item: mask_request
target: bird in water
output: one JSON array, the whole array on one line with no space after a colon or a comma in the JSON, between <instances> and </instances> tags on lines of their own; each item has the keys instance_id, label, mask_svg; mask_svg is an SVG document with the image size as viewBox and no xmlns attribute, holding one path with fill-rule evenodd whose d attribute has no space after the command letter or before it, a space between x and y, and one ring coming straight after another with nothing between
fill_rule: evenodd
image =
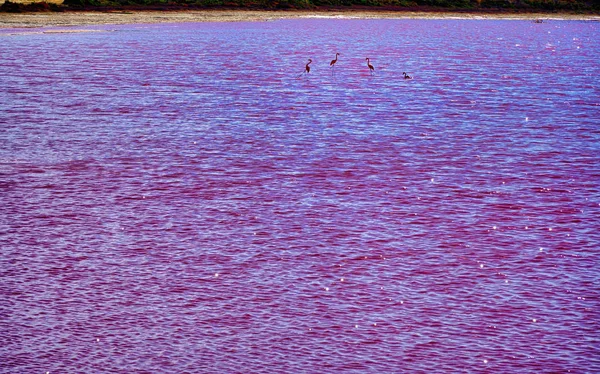
<instances>
[{"instance_id":1,"label":"bird in water","mask_svg":"<svg viewBox=\"0 0 600 374\"><path fill-rule=\"evenodd\" d=\"M310 73L310 66L308 66L312 63L312 59L308 59L308 62L305 67L305 71L306 73Z\"/></svg>"},{"instance_id":2,"label":"bird in water","mask_svg":"<svg viewBox=\"0 0 600 374\"><path fill-rule=\"evenodd\" d=\"M373 65L370 64L370 58L366 58L367 64L368 67L370 72L372 73L370 74L373 74L375 70L373 66Z\"/></svg>"},{"instance_id":3,"label":"bird in water","mask_svg":"<svg viewBox=\"0 0 600 374\"><path fill-rule=\"evenodd\" d=\"M340 56L340 53L336 53L335 58L335 59L330 62L330 67L335 67L333 66L337 63L338 57L339 54Z\"/></svg>"},{"instance_id":4,"label":"bird in water","mask_svg":"<svg viewBox=\"0 0 600 374\"><path fill-rule=\"evenodd\" d=\"M405 72L403 72L404 78L405 79L413 79L412 77Z\"/></svg>"}]
</instances>

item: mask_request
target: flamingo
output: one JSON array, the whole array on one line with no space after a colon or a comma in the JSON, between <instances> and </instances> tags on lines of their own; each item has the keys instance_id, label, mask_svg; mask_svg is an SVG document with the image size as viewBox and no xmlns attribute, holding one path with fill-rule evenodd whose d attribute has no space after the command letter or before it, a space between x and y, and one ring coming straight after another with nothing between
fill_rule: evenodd
<instances>
[{"instance_id":1,"label":"flamingo","mask_svg":"<svg viewBox=\"0 0 600 374\"><path fill-rule=\"evenodd\" d=\"M405 72L403 72L404 78L405 79L413 79L412 77Z\"/></svg>"},{"instance_id":2,"label":"flamingo","mask_svg":"<svg viewBox=\"0 0 600 374\"><path fill-rule=\"evenodd\" d=\"M338 59L338 55L340 55L340 53L336 53L335 57L336 55L335 59L330 62L330 66L333 67L336 63Z\"/></svg>"},{"instance_id":3,"label":"flamingo","mask_svg":"<svg viewBox=\"0 0 600 374\"><path fill-rule=\"evenodd\" d=\"M338 59L338 55L340 55L340 53L336 53L335 58L334 60L331 60L330 65L331 73L334 78L335 76L335 65Z\"/></svg>"},{"instance_id":4,"label":"flamingo","mask_svg":"<svg viewBox=\"0 0 600 374\"><path fill-rule=\"evenodd\" d=\"M368 67L370 72L372 73L370 74L373 74L375 70L373 66L373 65L370 64L370 58L366 58L367 64Z\"/></svg>"},{"instance_id":5,"label":"flamingo","mask_svg":"<svg viewBox=\"0 0 600 374\"><path fill-rule=\"evenodd\" d=\"M305 71L306 73L310 73L310 66L309 66L312 62L312 61L309 57L308 62L305 67Z\"/></svg>"}]
</instances>

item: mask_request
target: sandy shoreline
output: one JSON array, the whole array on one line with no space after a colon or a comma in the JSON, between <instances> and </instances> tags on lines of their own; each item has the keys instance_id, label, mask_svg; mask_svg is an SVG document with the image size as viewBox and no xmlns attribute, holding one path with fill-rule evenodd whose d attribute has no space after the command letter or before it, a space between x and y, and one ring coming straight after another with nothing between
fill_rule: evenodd
<instances>
[{"instance_id":1,"label":"sandy shoreline","mask_svg":"<svg viewBox=\"0 0 600 374\"><path fill-rule=\"evenodd\" d=\"M600 21L600 15L586 15L563 13L468 13L436 12L420 12L362 11L263 11L241 10L191 10L189 11L126 11L90 12L34 13L13 14L9 13L0 13L0 28L24 28L57 27L96 25L156 23L204 22L267 21L271 20L301 18L359 18L363 19L374 18L431 18L494 19L553 19L586 20Z\"/></svg>"}]
</instances>

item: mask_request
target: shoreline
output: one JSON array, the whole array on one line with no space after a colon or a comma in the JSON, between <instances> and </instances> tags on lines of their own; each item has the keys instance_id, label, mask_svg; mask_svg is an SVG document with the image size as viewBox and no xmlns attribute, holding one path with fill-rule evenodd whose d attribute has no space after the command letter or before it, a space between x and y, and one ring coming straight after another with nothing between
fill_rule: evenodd
<instances>
[{"instance_id":1,"label":"shoreline","mask_svg":"<svg viewBox=\"0 0 600 374\"><path fill-rule=\"evenodd\" d=\"M492 12L479 11L475 12L461 11L421 11L360 10L356 9L340 10L336 9L318 10L243 10L236 9L228 10L216 9L212 10L111 10L26 13L0 13L0 29L58 27L105 25L172 23L201 22L229 22L266 21L286 19L317 18L398 19L499 19L532 20L540 19L547 20L571 20L600 21L600 15L594 14L577 14L565 12Z\"/></svg>"}]
</instances>

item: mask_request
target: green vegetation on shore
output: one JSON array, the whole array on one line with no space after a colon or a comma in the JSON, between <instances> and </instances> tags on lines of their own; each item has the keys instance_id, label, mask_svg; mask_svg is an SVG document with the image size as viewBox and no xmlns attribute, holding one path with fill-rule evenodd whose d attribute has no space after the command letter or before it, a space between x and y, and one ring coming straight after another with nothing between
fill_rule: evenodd
<instances>
[{"instance_id":1,"label":"green vegetation on shore","mask_svg":"<svg viewBox=\"0 0 600 374\"><path fill-rule=\"evenodd\" d=\"M62 5L50 4L44 2L28 4L14 3L8 0L0 8L0 12L25 12L79 10L155 10L214 9L262 9L266 10L283 9L298 9L335 10L346 9L398 11L456 11L479 12L530 12L541 11L545 12L562 11L589 13L600 13L600 0L65 0Z\"/></svg>"}]
</instances>

